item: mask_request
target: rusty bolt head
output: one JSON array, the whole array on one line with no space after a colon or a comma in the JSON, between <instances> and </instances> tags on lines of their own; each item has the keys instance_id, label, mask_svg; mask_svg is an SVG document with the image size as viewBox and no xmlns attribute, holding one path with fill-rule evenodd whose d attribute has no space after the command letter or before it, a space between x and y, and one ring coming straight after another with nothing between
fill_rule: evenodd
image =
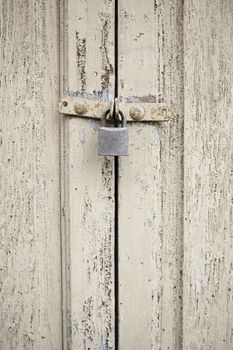
<instances>
[{"instance_id":1,"label":"rusty bolt head","mask_svg":"<svg viewBox=\"0 0 233 350\"><path fill-rule=\"evenodd\" d=\"M79 101L81 102L77 102L74 106L74 111L79 115L83 115L88 112L89 108L87 103L84 101Z\"/></svg>"},{"instance_id":2,"label":"rusty bolt head","mask_svg":"<svg viewBox=\"0 0 233 350\"><path fill-rule=\"evenodd\" d=\"M130 115L132 119L136 120L140 120L144 118L146 112L144 107L140 105L136 106L132 106L130 109Z\"/></svg>"}]
</instances>

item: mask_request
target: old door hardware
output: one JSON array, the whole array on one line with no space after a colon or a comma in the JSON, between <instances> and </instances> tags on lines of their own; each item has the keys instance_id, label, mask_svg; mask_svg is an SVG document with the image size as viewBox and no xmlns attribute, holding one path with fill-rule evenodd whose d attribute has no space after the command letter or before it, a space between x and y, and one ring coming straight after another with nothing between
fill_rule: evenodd
<instances>
[{"instance_id":1,"label":"old door hardware","mask_svg":"<svg viewBox=\"0 0 233 350\"><path fill-rule=\"evenodd\" d=\"M141 103L133 102L123 102L119 101L119 109L123 111L128 122L151 122L168 121L174 118L173 117L172 114L168 107L165 103L155 103L145 102ZM66 97L61 98L59 105L59 112L67 116L80 117L92 118L97 119L101 119L102 111L109 107L110 101L99 100L89 99L84 99L76 97L64 96Z\"/></svg>"},{"instance_id":2,"label":"old door hardware","mask_svg":"<svg viewBox=\"0 0 233 350\"><path fill-rule=\"evenodd\" d=\"M124 156L128 155L128 130L126 126L126 118L123 112L119 109L120 120L118 124L122 124L119 126L112 125L107 127L106 123L106 119L110 112L109 108L102 113L102 125L98 129L98 154L102 156Z\"/></svg>"}]
</instances>

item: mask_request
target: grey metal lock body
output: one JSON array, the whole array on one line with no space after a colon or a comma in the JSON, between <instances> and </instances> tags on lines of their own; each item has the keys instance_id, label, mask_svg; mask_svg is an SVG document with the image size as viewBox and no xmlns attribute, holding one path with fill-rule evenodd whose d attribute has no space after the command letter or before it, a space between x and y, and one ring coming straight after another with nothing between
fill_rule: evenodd
<instances>
[{"instance_id":1,"label":"grey metal lock body","mask_svg":"<svg viewBox=\"0 0 233 350\"><path fill-rule=\"evenodd\" d=\"M104 125L99 127L98 142L98 154L102 156L124 156L128 155L128 130L126 126L126 119L122 111L118 111L122 119L122 125L119 127L108 127L104 124L106 124L106 118L109 113L109 109L103 113L102 120Z\"/></svg>"}]
</instances>

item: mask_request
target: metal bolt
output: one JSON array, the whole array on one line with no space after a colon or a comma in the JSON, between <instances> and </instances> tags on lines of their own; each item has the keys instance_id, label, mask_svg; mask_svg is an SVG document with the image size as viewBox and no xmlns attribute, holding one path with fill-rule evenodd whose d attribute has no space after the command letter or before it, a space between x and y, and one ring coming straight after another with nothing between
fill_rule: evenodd
<instances>
[{"instance_id":1,"label":"metal bolt","mask_svg":"<svg viewBox=\"0 0 233 350\"><path fill-rule=\"evenodd\" d=\"M84 101L79 101L81 102L77 102L74 106L74 111L79 115L83 115L88 112L89 108L88 104Z\"/></svg>"},{"instance_id":2,"label":"metal bolt","mask_svg":"<svg viewBox=\"0 0 233 350\"><path fill-rule=\"evenodd\" d=\"M146 111L144 107L140 105L136 105L138 106L133 106L131 107L129 112L132 119L136 120L140 120L144 118Z\"/></svg>"},{"instance_id":3,"label":"metal bolt","mask_svg":"<svg viewBox=\"0 0 233 350\"><path fill-rule=\"evenodd\" d=\"M62 104L62 106L67 107L68 103L67 101L63 101Z\"/></svg>"}]
</instances>

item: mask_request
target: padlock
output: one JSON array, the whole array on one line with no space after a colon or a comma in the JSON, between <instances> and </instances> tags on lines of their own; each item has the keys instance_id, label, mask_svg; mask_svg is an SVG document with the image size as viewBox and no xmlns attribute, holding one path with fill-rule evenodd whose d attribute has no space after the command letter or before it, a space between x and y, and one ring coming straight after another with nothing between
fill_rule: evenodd
<instances>
[{"instance_id":1,"label":"padlock","mask_svg":"<svg viewBox=\"0 0 233 350\"><path fill-rule=\"evenodd\" d=\"M98 133L98 154L102 156L124 156L128 155L128 130L126 126L126 118L123 112L119 111L121 118L121 126L117 127L113 126L110 127L106 126L106 119L110 111L110 109L103 112L101 120L102 120L102 124L99 128Z\"/></svg>"}]
</instances>

